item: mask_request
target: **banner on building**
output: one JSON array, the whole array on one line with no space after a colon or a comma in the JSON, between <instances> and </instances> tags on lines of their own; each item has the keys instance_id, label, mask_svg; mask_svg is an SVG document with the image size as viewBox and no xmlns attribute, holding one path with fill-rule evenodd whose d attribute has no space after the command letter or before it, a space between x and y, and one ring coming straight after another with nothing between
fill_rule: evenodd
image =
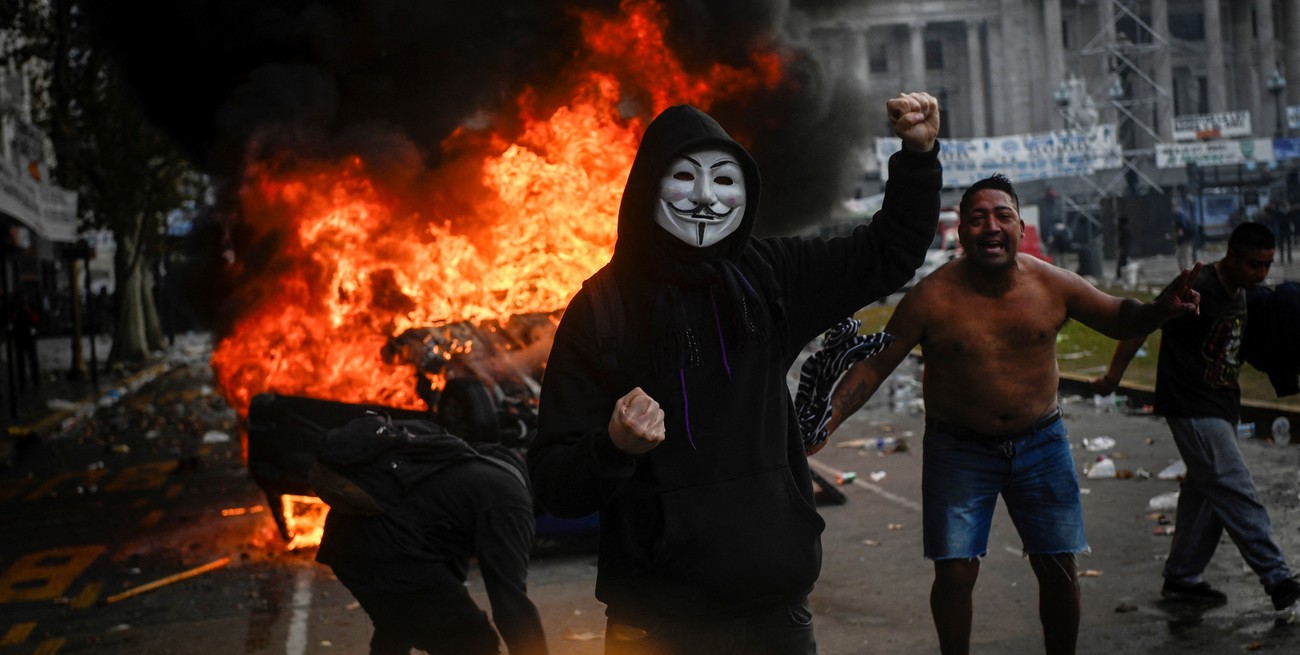
<instances>
[{"instance_id":1,"label":"banner on building","mask_svg":"<svg viewBox=\"0 0 1300 655\"><path fill-rule=\"evenodd\" d=\"M1233 165L1270 162L1275 159L1273 139L1243 139L1239 140L1219 140L1185 143L1155 144L1156 168L1180 168L1191 162L1201 166Z\"/></svg>"},{"instance_id":2,"label":"banner on building","mask_svg":"<svg viewBox=\"0 0 1300 655\"><path fill-rule=\"evenodd\" d=\"M1002 173L1014 182L1088 175L1098 170L1122 167L1122 155L1114 124L1102 124L1087 130L1068 130L1009 136L968 139L943 139L939 155L942 166L945 187L964 187L995 173ZM876 142L876 156L880 166L882 182L888 179L888 158L903 147L899 138L878 138Z\"/></svg>"},{"instance_id":3,"label":"banner on building","mask_svg":"<svg viewBox=\"0 0 1300 655\"><path fill-rule=\"evenodd\" d=\"M1282 161L1296 159L1300 159L1300 137L1289 137L1287 138L1277 138L1273 139L1273 152L1275 160Z\"/></svg>"},{"instance_id":4,"label":"banner on building","mask_svg":"<svg viewBox=\"0 0 1300 655\"><path fill-rule=\"evenodd\" d=\"M46 240L58 242L72 242L77 240L77 193L43 182L38 182L26 171L15 170L12 165L0 165L0 213L7 214L28 227Z\"/></svg>"},{"instance_id":5,"label":"banner on building","mask_svg":"<svg viewBox=\"0 0 1300 655\"><path fill-rule=\"evenodd\" d=\"M1205 114L1174 116L1172 134L1174 141L1185 141L1242 137L1249 137L1252 133L1250 112L1246 110Z\"/></svg>"}]
</instances>

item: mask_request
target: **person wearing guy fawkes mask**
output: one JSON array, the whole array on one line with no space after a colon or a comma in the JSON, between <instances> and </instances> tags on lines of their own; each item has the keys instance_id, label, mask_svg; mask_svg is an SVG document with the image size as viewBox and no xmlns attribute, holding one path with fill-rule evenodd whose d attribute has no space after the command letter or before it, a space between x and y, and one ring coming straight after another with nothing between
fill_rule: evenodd
<instances>
[{"instance_id":1,"label":"person wearing guy fawkes mask","mask_svg":"<svg viewBox=\"0 0 1300 655\"><path fill-rule=\"evenodd\" d=\"M542 384L538 434L528 456L537 499L551 514L573 518L600 511L600 541L596 597L607 605L606 653L635 653L815 653L809 595L820 571L823 522L815 508L810 471L785 375L805 345L848 315L903 286L921 263L937 226L941 180L938 151L939 106L929 93L907 93L888 101L888 116L904 147L891 158L884 204L871 222L840 238L752 238L762 185L755 161L708 114L687 105L668 108L648 126L631 169L620 206L617 242L610 265L596 276L612 274L622 312L612 368L599 322L609 322L608 310L587 284L571 301L558 328Z\"/></svg>"}]
</instances>

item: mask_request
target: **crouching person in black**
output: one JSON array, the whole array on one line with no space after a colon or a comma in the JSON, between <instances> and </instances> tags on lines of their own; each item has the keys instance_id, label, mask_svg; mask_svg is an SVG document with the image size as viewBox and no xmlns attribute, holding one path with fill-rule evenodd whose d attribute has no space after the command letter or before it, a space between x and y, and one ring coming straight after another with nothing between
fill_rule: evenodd
<instances>
[{"instance_id":1,"label":"crouching person in black","mask_svg":"<svg viewBox=\"0 0 1300 655\"><path fill-rule=\"evenodd\" d=\"M429 421L391 419L371 414L328 432L310 474L313 486L330 508L316 560L329 565L371 618L375 630L369 647L371 655L409 654L411 647L433 654L479 655L500 653L496 629L465 589L470 556L477 558L496 625L511 655L547 655L547 645L537 609L526 594L526 579L535 526L532 497L520 454L500 444L470 444Z\"/></svg>"}]
</instances>

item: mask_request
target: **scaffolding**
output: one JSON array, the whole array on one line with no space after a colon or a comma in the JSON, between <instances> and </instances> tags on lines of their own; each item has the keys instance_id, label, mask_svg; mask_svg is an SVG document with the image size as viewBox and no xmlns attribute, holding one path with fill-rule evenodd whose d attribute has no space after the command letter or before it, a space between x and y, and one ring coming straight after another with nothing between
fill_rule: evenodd
<instances>
[{"instance_id":1,"label":"scaffolding","mask_svg":"<svg viewBox=\"0 0 1300 655\"><path fill-rule=\"evenodd\" d=\"M1095 258L1100 259L1098 242L1102 226L1099 216L1103 199L1124 193L1137 194L1144 190L1161 188L1149 172L1154 170L1156 145L1166 142L1158 126L1161 117L1172 114L1172 93L1158 80L1162 68L1167 75L1171 45L1167 35L1159 33L1141 14L1144 2L1138 0L1097 0L1098 31L1079 52L1078 71L1070 71L1054 97L1070 129L1088 129L1099 120L1108 120L1113 116L1121 155L1118 167L1078 176L1082 192L1061 194L1064 208L1086 219L1085 247L1098 249Z\"/></svg>"}]
</instances>

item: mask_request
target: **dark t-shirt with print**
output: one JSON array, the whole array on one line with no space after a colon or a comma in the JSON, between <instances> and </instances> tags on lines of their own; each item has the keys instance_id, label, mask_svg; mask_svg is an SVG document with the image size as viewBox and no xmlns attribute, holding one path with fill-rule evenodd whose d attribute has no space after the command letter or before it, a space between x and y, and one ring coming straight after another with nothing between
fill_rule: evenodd
<instances>
[{"instance_id":1,"label":"dark t-shirt with print","mask_svg":"<svg viewBox=\"0 0 1300 655\"><path fill-rule=\"evenodd\" d=\"M1200 314L1188 314L1169 321L1163 327L1159 356L1154 411L1167 417L1206 417L1221 418L1235 423L1239 418L1240 394L1238 383L1241 366L1239 352L1247 314L1245 293L1238 293L1236 298L1230 297L1216 275L1216 266L1205 266L1192 287L1201 294Z\"/></svg>"}]
</instances>

